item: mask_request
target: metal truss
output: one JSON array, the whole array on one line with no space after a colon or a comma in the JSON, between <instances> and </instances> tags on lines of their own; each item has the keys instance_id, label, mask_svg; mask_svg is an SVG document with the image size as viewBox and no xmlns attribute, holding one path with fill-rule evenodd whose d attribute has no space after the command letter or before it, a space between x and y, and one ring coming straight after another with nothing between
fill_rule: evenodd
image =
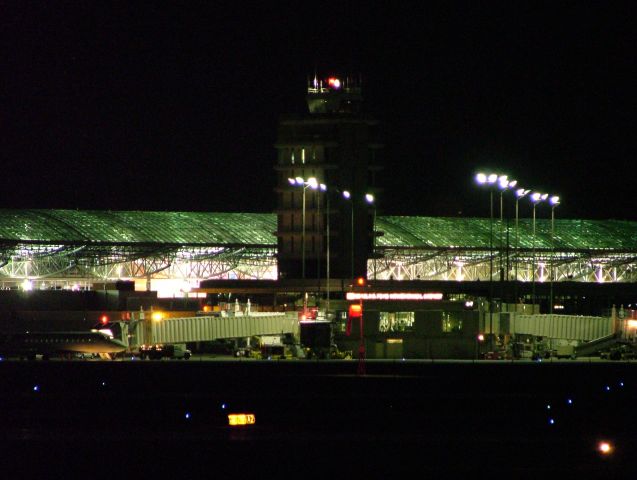
<instances>
[{"instance_id":1,"label":"metal truss","mask_svg":"<svg viewBox=\"0 0 637 480\"><path fill-rule=\"evenodd\" d=\"M369 278L404 280L447 280L464 281L489 280L491 275L493 280L500 279L500 271L507 280L532 281L550 281L552 271L553 281L608 282L637 282L637 253L618 253L606 251L566 252L536 251L520 251L517 255L513 252L501 252L494 250L491 257L489 251L454 249L441 250L403 249L384 249L378 252L381 258L368 261L368 274Z\"/></svg>"},{"instance_id":2,"label":"metal truss","mask_svg":"<svg viewBox=\"0 0 637 480\"><path fill-rule=\"evenodd\" d=\"M83 283L88 285L93 281L114 281L122 279L181 279L192 281L229 278L246 279L277 279L276 248L220 247L177 247L139 246L132 247L115 245L105 246L77 245L73 246L53 245L22 244L18 245L0 245L0 280L7 287L28 280L44 283L69 286Z\"/></svg>"},{"instance_id":3,"label":"metal truss","mask_svg":"<svg viewBox=\"0 0 637 480\"><path fill-rule=\"evenodd\" d=\"M277 279L276 247L221 246L195 247L172 245L94 245L90 244L60 245L29 243L0 244L0 280L5 285L17 285L26 279L63 285L82 284L89 285L95 281L105 282L123 279L181 279L193 282L208 279ZM406 248L402 249L384 248L378 250L376 258L368 260L368 274L370 278L403 280L443 280L466 281L500 279L500 272L509 280L549 282L552 273L553 281L608 282L637 282L637 252L620 252L608 250L553 251L549 250L494 250L466 249L456 247L444 249Z\"/></svg>"}]
</instances>

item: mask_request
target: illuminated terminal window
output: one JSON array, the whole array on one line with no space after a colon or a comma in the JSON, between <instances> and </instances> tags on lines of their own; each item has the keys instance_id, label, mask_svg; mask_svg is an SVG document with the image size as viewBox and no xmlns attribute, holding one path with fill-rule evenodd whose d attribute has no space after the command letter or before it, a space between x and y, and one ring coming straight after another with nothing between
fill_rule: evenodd
<instances>
[{"instance_id":1,"label":"illuminated terminal window","mask_svg":"<svg viewBox=\"0 0 637 480\"><path fill-rule=\"evenodd\" d=\"M462 331L462 327L463 323L461 318L456 317L454 312L442 312L442 333L457 333Z\"/></svg>"},{"instance_id":2,"label":"illuminated terminal window","mask_svg":"<svg viewBox=\"0 0 637 480\"><path fill-rule=\"evenodd\" d=\"M414 312L380 312L379 332L408 332L413 330L414 318Z\"/></svg>"}]
</instances>

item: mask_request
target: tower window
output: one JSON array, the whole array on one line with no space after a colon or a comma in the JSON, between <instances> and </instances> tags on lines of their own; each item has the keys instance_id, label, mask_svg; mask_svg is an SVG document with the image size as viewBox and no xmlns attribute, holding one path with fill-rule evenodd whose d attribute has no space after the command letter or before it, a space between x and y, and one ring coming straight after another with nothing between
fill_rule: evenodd
<instances>
[{"instance_id":1,"label":"tower window","mask_svg":"<svg viewBox=\"0 0 637 480\"><path fill-rule=\"evenodd\" d=\"M295 162L295 153L293 148L291 151L291 157L290 155L291 160L291 164L294 164Z\"/></svg>"},{"instance_id":2,"label":"tower window","mask_svg":"<svg viewBox=\"0 0 637 480\"><path fill-rule=\"evenodd\" d=\"M301 160L302 164L305 164L305 148L302 148L301 151Z\"/></svg>"}]
</instances>

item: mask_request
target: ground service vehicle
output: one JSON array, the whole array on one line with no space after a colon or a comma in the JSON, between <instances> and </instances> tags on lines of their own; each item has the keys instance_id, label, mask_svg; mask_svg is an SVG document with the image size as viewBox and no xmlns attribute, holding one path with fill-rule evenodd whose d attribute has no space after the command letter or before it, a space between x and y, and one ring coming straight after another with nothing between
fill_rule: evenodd
<instances>
[{"instance_id":1,"label":"ground service vehicle","mask_svg":"<svg viewBox=\"0 0 637 480\"><path fill-rule=\"evenodd\" d=\"M348 359L352 358L352 351L340 351L333 341L333 323L326 321L317 321L304 321L300 322L300 340L305 354L305 358L310 359L314 358L327 359Z\"/></svg>"},{"instance_id":2,"label":"ground service vehicle","mask_svg":"<svg viewBox=\"0 0 637 480\"><path fill-rule=\"evenodd\" d=\"M182 359L186 360L190 358L191 354L191 351L187 349L182 345L178 344L158 344L154 345L142 345L139 350L139 354L140 358L144 359L146 358L154 360L165 358L176 359Z\"/></svg>"}]
</instances>

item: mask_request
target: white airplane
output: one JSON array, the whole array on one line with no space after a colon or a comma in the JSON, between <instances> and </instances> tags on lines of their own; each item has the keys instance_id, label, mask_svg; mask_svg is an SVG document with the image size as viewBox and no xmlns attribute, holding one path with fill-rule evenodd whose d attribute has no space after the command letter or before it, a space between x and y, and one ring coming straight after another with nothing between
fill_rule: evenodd
<instances>
[{"instance_id":1,"label":"white airplane","mask_svg":"<svg viewBox=\"0 0 637 480\"><path fill-rule=\"evenodd\" d=\"M0 356L11 356L30 359L35 359L37 355L41 355L44 360L54 356L66 356L71 354L82 353L98 354L104 357L127 350L126 344L116 339L106 331L92 330L85 332L78 331L66 332L43 332L9 333L0 334Z\"/></svg>"}]
</instances>

